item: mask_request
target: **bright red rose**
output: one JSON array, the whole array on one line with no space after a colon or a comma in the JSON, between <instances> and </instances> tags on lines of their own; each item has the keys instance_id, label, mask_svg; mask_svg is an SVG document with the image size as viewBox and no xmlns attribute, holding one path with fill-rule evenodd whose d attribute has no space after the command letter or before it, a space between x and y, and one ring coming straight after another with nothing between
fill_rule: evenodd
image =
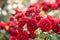
<instances>
[{"instance_id":1,"label":"bright red rose","mask_svg":"<svg viewBox=\"0 0 60 40\"><path fill-rule=\"evenodd\" d=\"M53 3L55 4L52 4L51 8L54 10L56 10L58 8L58 4L57 3Z\"/></svg>"},{"instance_id":2,"label":"bright red rose","mask_svg":"<svg viewBox=\"0 0 60 40\"><path fill-rule=\"evenodd\" d=\"M39 25L41 29L43 32L47 32L51 30L52 26L52 23L46 18L44 18L40 20Z\"/></svg>"},{"instance_id":3,"label":"bright red rose","mask_svg":"<svg viewBox=\"0 0 60 40\"><path fill-rule=\"evenodd\" d=\"M52 29L55 33L60 34L60 18L55 18L54 23L54 27L53 25Z\"/></svg>"},{"instance_id":4,"label":"bright red rose","mask_svg":"<svg viewBox=\"0 0 60 40\"><path fill-rule=\"evenodd\" d=\"M53 27L54 23L54 18L52 16L48 15L47 14L47 20L48 18L51 22Z\"/></svg>"}]
</instances>

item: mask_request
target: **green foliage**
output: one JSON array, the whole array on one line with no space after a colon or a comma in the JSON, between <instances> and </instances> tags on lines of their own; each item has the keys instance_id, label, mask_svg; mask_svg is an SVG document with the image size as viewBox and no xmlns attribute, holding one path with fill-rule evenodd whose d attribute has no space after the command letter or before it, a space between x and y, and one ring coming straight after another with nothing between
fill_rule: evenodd
<instances>
[{"instance_id":1,"label":"green foliage","mask_svg":"<svg viewBox=\"0 0 60 40\"><path fill-rule=\"evenodd\" d=\"M57 40L56 34L49 34L46 36L46 40Z\"/></svg>"},{"instance_id":2,"label":"green foliage","mask_svg":"<svg viewBox=\"0 0 60 40\"><path fill-rule=\"evenodd\" d=\"M6 22L8 18L6 16L0 15L0 20L1 20L5 22Z\"/></svg>"},{"instance_id":3,"label":"green foliage","mask_svg":"<svg viewBox=\"0 0 60 40\"><path fill-rule=\"evenodd\" d=\"M0 7L4 7L2 6L7 4L7 0L2 0L4 1L0 2Z\"/></svg>"},{"instance_id":4,"label":"green foliage","mask_svg":"<svg viewBox=\"0 0 60 40\"><path fill-rule=\"evenodd\" d=\"M0 33L0 40L7 40L7 38L4 34Z\"/></svg>"}]
</instances>

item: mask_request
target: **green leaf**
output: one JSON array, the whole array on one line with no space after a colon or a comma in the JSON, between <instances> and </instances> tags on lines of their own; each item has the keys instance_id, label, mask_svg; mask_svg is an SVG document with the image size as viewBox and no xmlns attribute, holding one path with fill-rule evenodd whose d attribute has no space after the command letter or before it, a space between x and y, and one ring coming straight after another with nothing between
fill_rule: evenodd
<instances>
[{"instance_id":1,"label":"green leaf","mask_svg":"<svg viewBox=\"0 0 60 40\"><path fill-rule=\"evenodd\" d=\"M40 38L38 37L36 37L36 40L40 40Z\"/></svg>"},{"instance_id":2,"label":"green leaf","mask_svg":"<svg viewBox=\"0 0 60 40\"><path fill-rule=\"evenodd\" d=\"M3 40L7 40L6 36L4 34L0 33L0 39Z\"/></svg>"},{"instance_id":3,"label":"green leaf","mask_svg":"<svg viewBox=\"0 0 60 40\"><path fill-rule=\"evenodd\" d=\"M2 6L7 4L7 0L2 0L4 1L0 2L0 7L4 7Z\"/></svg>"},{"instance_id":4,"label":"green leaf","mask_svg":"<svg viewBox=\"0 0 60 40\"><path fill-rule=\"evenodd\" d=\"M57 34L57 39L60 40L60 34Z\"/></svg>"},{"instance_id":5,"label":"green leaf","mask_svg":"<svg viewBox=\"0 0 60 40\"><path fill-rule=\"evenodd\" d=\"M57 38L55 34L49 34L46 38L46 40L57 40Z\"/></svg>"},{"instance_id":6,"label":"green leaf","mask_svg":"<svg viewBox=\"0 0 60 40\"><path fill-rule=\"evenodd\" d=\"M47 40L51 40L51 36L49 36L45 39Z\"/></svg>"},{"instance_id":7,"label":"green leaf","mask_svg":"<svg viewBox=\"0 0 60 40\"><path fill-rule=\"evenodd\" d=\"M8 18L7 19L7 15L6 17L2 15L0 16L0 20L4 21L5 22L6 22Z\"/></svg>"},{"instance_id":8,"label":"green leaf","mask_svg":"<svg viewBox=\"0 0 60 40\"><path fill-rule=\"evenodd\" d=\"M39 36L41 38L45 38L46 36L46 34L42 32L41 32Z\"/></svg>"},{"instance_id":9,"label":"green leaf","mask_svg":"<svg viewBox=\"0 0 60 40\"><path fill-rule=\"evenodd\" d=\"M59 17L59 14L57 13L55 13L52 15L55 19L55 17Z\"/></svg>"}]
</instances>

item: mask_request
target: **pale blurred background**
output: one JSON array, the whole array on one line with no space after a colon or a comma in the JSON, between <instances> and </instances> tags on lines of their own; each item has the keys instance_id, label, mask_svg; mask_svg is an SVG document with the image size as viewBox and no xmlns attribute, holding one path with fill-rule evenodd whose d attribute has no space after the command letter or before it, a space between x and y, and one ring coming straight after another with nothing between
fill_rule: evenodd
<instances>
[{"instance_id":1,"label":"pale blurred background","mask_svg":"<svg viewBox=\"0 0 60 40\"><path fill-rule=\"evenodd\" d=\"M0 0L0 20L6 21L8 19L11 14L15 14L15 9L17 8L22 11L25 12L30 5L37 3L40 1L49 2L52 4L56 2L56 0L1 0L3 1ZM57 10L53 10L53 11L48 13L50 15L54 14L52 13L56 11ZM60 9L58 9L57 11L59 14Z\"/></svg>"}]
</instances>

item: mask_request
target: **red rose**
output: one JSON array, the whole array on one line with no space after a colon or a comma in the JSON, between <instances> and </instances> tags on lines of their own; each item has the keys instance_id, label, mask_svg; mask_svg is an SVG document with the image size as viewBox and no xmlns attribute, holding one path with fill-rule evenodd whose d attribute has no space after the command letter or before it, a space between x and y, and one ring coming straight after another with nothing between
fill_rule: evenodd
<instances>
[{"instance_id":1,"label":"red rose","mask_svg":"<svg viewBox=\"0 0 60 40\"><path fill-rule=\"evenodd\" d=\"M8 21L6 24L8 25L5 27L7 32L10 33L12 29L13 30L16 29L16 23L12 21Z\"/></svg>"},{"instance_id":2,"label":"red rose","mask_svg":"<svg viewBox=\"0 0 60 40\"><path fill-rule=\"evenodd\" d=\"M20 32L17 37L18 40L29 40L27 32Z\"/></svg>"},{"instance_id":3,"label":"red rose","mask_svg":"<svg viewBox=\"0 0 60 40\"><path fill-rule=\"evenodd\" d=\"M29 32L33 32L38 28L37 24L35 20L32 19L28 21L27 26Z\"/></svg>"},{"instance_id":4,"label":"red rose","mask_svg":"<svg viewBox=\"0 0 60 40\"><path fill-rule=\"evenodd\" d=\"M35 5L31 5L27 10L25 14L27 16L32 15L34 13L39 13L40 11L40 6L37 4L33 4Z\"/></svg>"},{"instance_id":5,"label":"red rose","mask_svg":"<svg viewBox=\"0 0 60 40\"><path fill-rule=\"evenodd\" d=\"M34 33L30 33L29 36L29 38L33 38L32 39L36 38L36 34Z\"/></svg>"},{"instance_id":6,"label":"red rose","mask_svg":"<svg viewBox=\"0 0 60 40\"><path fill-rule=\"evenodd\" d=\"M39 25L41 29L43 32L47 32L51 30L52 26L52 23L46 18L44 18L40 20Z\"/></svg>"},{"instance_id":7,"label":"red rose","mask_svg":"<svg viewBox=\"0 0 60 40\"><path fill-rule=\"evenodd\" d=\"M11 27L15 27L16 25L16 23L12 21L7 21L9 22L5 23Z\"/></svg>"},{"instance_id":8,"label":"red rose","mask_svg":"<svg viewBox=\"0 0 60 40\"><path fill-rule=\"evenodd\" d=\"M43 8L43 9L45 12L49 10L51 8L51 4L49 3L44 3Z\"/></svg>"},{"instance_id":9,"label":"red rose","mask_svg":"<svg viewBox=\"0 0 60 40\"><path fill-rule=\"evenodd\" d=\"M54 27L53 25L52 30L56 33L60 34L60 18L56 18L54 21Z\"/></svg>"},{"instance_id":10,"label":"red rose","mask_svg":"<svg viewBox=\"0 0 60 40\"><path fill-rule=\"evenodd\" d=\"M23 13L17 13L15 16L16 19L22 18L23 17Z\"/></svg>"},{"instance_id":11,"label":"red rose","mask_svg":"<svg viewBox=\"0 0 60 40\"><path fill-rule=\"evenodd\" d=\"M19 34L18 30L14 29L15 30L11 30L10 35L17 36L18 32Z\"/></svg>"},{"instance_id":12,"label":"red rose","mask_svg":"<svg viewBox=\"0 0 60 40\"><path fill-rule=\"evenodd\" d=\"M10 36L8 40L17 40L15 36Z\"/></svg>"},{"instance_id":13,"label":"red rose","mask_svg":"<svg viewBox=\"0 0 60 40\"><path fill-rule=\"evenodd\" d=\"M58 7L60 7L60 1L57 2Z\"/></svg>"},{"instance_id":14,"label":"red rose","mask_svg":"<svg viewBox=\"0 0 60 40\"><path fill-rule=\"evenodd\" d=\"M21 10L17 8L16 10L15 8L16 14L18 13L22 13L22 11Z\"/></svg>"},{"instance_id":15,"label":"red rose","mask_svg":"<svg viewBox=\"0 0 60 40\"><path fill-rule=\"evenodd\" d=\"M17 24L19 28L20 26L22 28L28 21L28 19L24 17L19 19Z\"/></svg>"},{"instance_id":16,"label":"red rose","mask_svg":"<svg viewBox=\"0 0 60 40\"><path fill-rule=\"evenodd\" d=\"M5 23L2 21L0 21L0 29L3 29L5 27Z\"/></svg>"},{"instance_id":17,"label":"red rose","mask_svg":"<svg viewBox=\"0 0 60 40\"><path fill-rule=\"evenodd\" d=\"M55 4L52 4L51 8L54 10L56 10L58 8L58 4L57 3L53 3Z\"/></svg>"},{"instance_id":18,"label":"red rose","mask_svg":"<svg viewBox=\"0 0 60 40\"><path fill-rule=\"evenodd\" d=\"M34 11L32 10L36 7L31 7L33 8L28 8L28 9L25 14L27 16L31 16Z\"/></svg>"},{"instance_id":19,"label":"red rose","mask_svg":"<svg viewBox=\"0 0 60 40\"><path fill-rule=\"evenodd\" d=\"M46 4L45 6L44 4L43 9L45 12L48 11L49 8Z\"/></svg>"},{"instance_id":20,"label":"red rose","mask_svg":"<svg viewBox=\"0 0 60 40\"><path fill-rule=\"evenodd\" d=\"M42 16L38 14L34 14L31 19L32 19L36 20L37 24L39 21L42 17Z\"/></svg>"},{"instance_id":21,"label":"red rose","mask_svg":"<svg viewBox=\"0 0 60 40\"><path fill-rule=\"evenodd\" d=\"M51 22L53 27L54 23L54 18L52 16L48 15L47 14L47 20L48 18Z\"/></svg>"},{"instance_id":22,"label":"red rose","mask_svg":"<svg viewBox=\"0 0 60 40\"><path fill-rule=\"evenodd\" d=\"M10 15L9 21L14 21L15 17L12 15L11 17Z\"/></svg>"},{"instance_id":23,"label":"red rose","mask_svg":"<svg viewBox=\"0 0 60 40\"><path fill-rule=\"evenodd\" d=\"M17 28L9 31L11 32L9 34L13 35L14 36L20 35L18 34L21 32L23 32L23 29L21 28Z\"/></svg>"}]
</instances>

